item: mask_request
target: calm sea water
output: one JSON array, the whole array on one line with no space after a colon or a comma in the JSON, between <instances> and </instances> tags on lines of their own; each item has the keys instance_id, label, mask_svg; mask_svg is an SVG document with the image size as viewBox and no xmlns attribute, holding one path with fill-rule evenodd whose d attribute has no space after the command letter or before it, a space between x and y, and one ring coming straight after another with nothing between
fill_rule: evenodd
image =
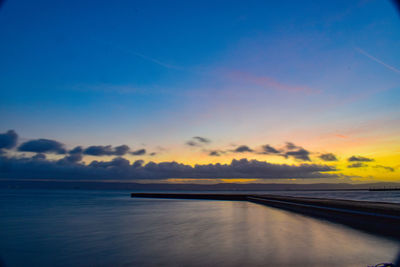
<instances>
[{"instance_id":1,"label":"calm sea water","mask_svg":"<svg viewBox=\"0 0 400 267\"><path fill-rule=\"evenodd\" d=\"M4 266L366 266L395 261L400 251L400 242L375 236L340 225L252 203L231 201L141 199L130 199L128 191L36 190L4 190L0 191L0 258Z\"/></svg>"}]
</instances>

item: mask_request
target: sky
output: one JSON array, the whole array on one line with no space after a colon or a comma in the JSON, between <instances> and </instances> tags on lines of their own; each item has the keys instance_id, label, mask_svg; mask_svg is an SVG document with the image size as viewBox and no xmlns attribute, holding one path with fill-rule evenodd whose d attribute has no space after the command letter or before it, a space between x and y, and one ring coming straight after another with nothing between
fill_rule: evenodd
<instances>
[{"instance_id":1,"label":"sky","mask_svg":"<svg viewBox=\"0 0 400 267\"><path fill-rule=\"evenodd\" d=\"M117 179L141 181L194 182L284 182L291 183L400 181L400 15L392 1L371 0L353 1L65 1L44 1L8 0L0 6L0 178Z\"/></svg>"}]
</instances>

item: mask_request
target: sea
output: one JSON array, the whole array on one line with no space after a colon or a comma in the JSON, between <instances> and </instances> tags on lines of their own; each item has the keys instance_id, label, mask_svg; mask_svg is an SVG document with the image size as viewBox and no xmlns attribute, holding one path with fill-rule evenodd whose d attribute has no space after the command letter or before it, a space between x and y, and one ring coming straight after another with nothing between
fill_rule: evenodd
<instances>
[{"instance_id":1,"label":"sea","mask_svg":"<svg viewBox=\"0 0 400 267\"><path fill-rule=\"evenodd\" d=\"M0 266L320 266L374 266L380 263L398 262L400 257L400 242L386 237L377 236L328 221L248 202L232 201L161 199L135 199L130 197L130 191L60 190L0 189ZM301 191L277 192L258 192L258 193L362 200L400 203L400 191L371 192L365 191Z\"/></svg>"}]
</instances>

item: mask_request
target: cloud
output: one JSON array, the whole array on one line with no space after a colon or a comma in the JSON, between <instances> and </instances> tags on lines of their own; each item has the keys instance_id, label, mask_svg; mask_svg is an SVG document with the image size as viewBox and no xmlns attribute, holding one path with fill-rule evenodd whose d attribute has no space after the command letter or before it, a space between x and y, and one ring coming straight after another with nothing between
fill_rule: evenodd
<instances>
[{"instance_id":1,"label":"cloud","mask_svg":"<svg viewBox=\"0 0 400 267\"><path fill-rule=\"evenodd\" d=\"M232 160L230 164L199 164L194 166L173 162L159 162L161 163L150 162L146 164L141 160L133 162L131 165L128 160L118 157L110 161L93 161L87 165L83 163L64 159L53 161L45 159L8 157L0 156L0 178L49 179L131 179L160 179L181 178L218 179L241 178L275 179L302 178L306 179L319 178L333 178L339 176L329 172L336 171L334 167L325 165L311 164L292 165L282 164L275 164L263 161L243 159L239 160Z\"/></svg>"},{"instance_id":2,"label":"cloud","mask_svg":"<svg viewBox=\"0 0 400 267\"><path fill-rule=\"evenodd\" d=\"M262 146L262 150L264 150L260 153L265 154L279 154L282 152L278 150L271 146L267 144L267 145Z\"/></svg>"},{"instance_id":3,"label":"cloud","mask_svg":"<svg viewBox=\"0 0 400 267\"><path fill-rule=\"evenodd\" d=\"M289 150L294 150L299 148L301 147L299 147L293 143L291 142L286 142L286 149Z\"/></svg>"},{"instance_id":4,"label":"cloud","mask_svg":"<svg viewBox=\"0 0 400 267\"><path fill-rule=\"evenodd\" d=\"M356 162L358 163L354 163L347 166L349 168L359 168L365 167L369 166L361 162Z\"/></svg>"},{"instance_id":5,"label":"cloud","mask_svg":"<svg viewBox=\"0 0 400 267\"><path fill-rule=\"evenodd\" d=\"M133 162L131 166L134 168L138 168L143 166L144 162L143 160L135 160L137 161Z\"/></svg>"},{"instance_id":6,"label":"cloud","mask_svg":"<svg viewBox=\"0 0 400 267\"><path fill-rule=\"evenodd\" d=\"M131 154L137 156L138 155L142 155L146 154L146 150L144 149L141 149L131 152Z\"/></svg>"},{"instance_id":7,"label":"cloud","mask_svg":"<svg viewBox=\"0 0 400 267\"><path fill-rule=\"evenodd\" d=\"M66 156L61 160L65 160L71 162L78 162L82 160L82 154L76 153L75 154L71 154L67 156Z\"/></svg>"},{"instance_id":8,"label":"cloud","mask_svg":"<svg viewBox=\"0 0 400 267\"><path fill-rule=\"evenodd\" d=\"M84 149L80 146L77 146L71 150L68 151L69 155L65 156L62 160L61 158L60 162L66 161L69 162L78 162L82 160L83 156Z\"/></svg>"},{"instance_id":9,"label":"cloud","mask_svg":"<svg viewBox=\"0 0 400 267\"><path fill-rule=\"evenodd\" d=\"M120 156L125 155L130 150L129 146L125 145L122 145L115 147L114 151L115 150L114 154Z\"/></svg>"},{"instance_id":10,"label":"cloud","mask_svg":"<svg viewBox=\"0 0 400 267\"><path fill-rule=\"evenodd\" d=\"M336 156L332 153L324 153L326 154L322 154L318 157L322 160L327 161L336 161L338 160Z\"/></svg>"},{"instance_id":11,"label":"cloud","mask_svg":"<svg viewBox=\"0 0 400 267\"><path fill-rule=\"evenodd\" d=\"M60 142L55 140L45 139L37 139L33 140L30 140L21 144L18 148L18 151L23 152L31 152L41 154L48 153L65 154L69 154L62 160L76 162L82 160L82 155L99 156L122 156L130 152L130 148L126 145L122 145L114 147L110 145L102 146L104 145L95 145L84 148L81 146L77 146L70 150L66 149L64 144ZM0 154L4 154L3 149L10 149L16 146L18 136L16 132L12 130L10 130L5 133L0 133ZM142 155L147 152L144 150L139 150L132 153L135 155ZM202 142L206 142L209 140L202 138ZM196 139L200 141L201 136ZM152 155L156 155L153 152Z\"/></svg>"},{"instance_id":12,"label":"cloud","mask_svg":"<svg viewBox=\"0 0 400 267\"><path fill-rule=\"evenodd\" d=\"M70 154L82 154L83 152L83 148L80 146L76 146L76 147L69 151L67 152Z\"/></svg>"},{"instance_id":13,"label":"cloud","mask_svg":"<svg viewBox=\"0 0 400 267\"><path fill-rule=\"evenodd\" d=\"M239 153L246 153L244 152L259 154L270 154L275 155L282 156L286 158L291 157L297 160L302 161L311 161L310 156L310 152L307 150L288 141L283 149L277 149L268 144L261 147L261 151L256 151L252 149L246 145L241 145L237 147L237 148L233 150L221 151L214 150L210 151L209 156L218 156L222 153L230 152Z\"/></svg>"},{"instance_id":14,"label":"cloud","mask_svg":"<svg viewBox=\"0 0 400 267\"><path fill-rule=\"evenodd\" d=\"M233 151L237 153L249 152L253 152L253 150L247 146L246 145L242 145L238 147Z\"/></svg>"},{"instance_id":15,"label":"cloud","mask_svg":"<svg viewBox=\"0 0 400 267\"><path fill-rule=\"evenodd\" d=\"M196 141L189 140L191 141L188 141L187 140L186 145L191 146L198 146L198 143L194 142Z\"/></svg>"},{"instance_id":16,"label":"cloud","mask_svg":"<svg viewBox=\"0 0 400 267\"><path fill-rule=\"evenodd\" d=\"M123 169L130 166L130 162L129 161L125 159L120 157L116 157L110 161L96 161L98 160L93 161L87 166L92 167L99 169L103 168L116 167Z\"/></svg>"},{"instance_id":17,"label":"cloud","mask_svg":"<svg viewBox=\"0 0 400 267\"><path fill-rule=\"evenodd\" d=\"M196 136L192 138L202 143L210 143L211 141L212 140L203 137L197 136Z\"/></svg>"},{"instance_id":18,"label":"cloud","mask_svg":"<svg viewBox=\"0 0 400 267\"><path fill-rule=\"evenodd\" d=\"M296 159L296 160L307 161L311 161L310 157L309 156L310 152L306 150L303 148L299 148L298 150L288 151L283 154L287 157L292 157Z\"/></svg>"},{"instance_id":19,"label":"cloud","mask_svg":"<svg viewBox=\"0 0 400 267\"><path fill-rule=\"evenodd\" d=\"M38 139L34 140L31 140L21 144L18 148L19 151L26 152L47 153L65 154L66 153L66 149L64 148L64 144L54 140L44 139Z\"/></svg>"},{"instance_id":20,"label":"cloud","mask_svg":"<svg viewBox=\"0 0 400 267\"><path fill-rule=\"evenodd\" d=\"M361 156L350 156L352 157L348 158L348 161L351 162L369 162L374 161L374 159Z\"/></svg>"},{"instance_id":21,"label":"cloud","mask_svg":"<svg viewBox=\"0 0 400 267\"><path fill-rule=\"evenodd\" d=\"M105 146L90 146L86 148L83 152L85 155L100 156L109 155L113 155L113 151L111 146L109 145Z\"/></svg>"},{"instance_id":22,"label":"cloud","mask_svg":"<svg viewBox=\"0 0 400 267\"><path fill-rule=\"evenodd\" d=\"M201 147L202 146L211 143L211 140L207 138L198 136L192 137L192 140L187 141L186 144L186 145L194 147L197 146Z\"/></svg>"},{"instance_id":23,"label":"cloud","mask_svg":"<svg viewBox=\"0 0 400 267\"><path fill-rule=\"evenodd\" d=\"M390 172L394 172L395 170L393 167L380 165L375 165L374 168L380 168Z\"/></svg>"},{"instance_id":24,"label":"cloud","mask_svg":"<svg viewBox=\"0 0 400 267\"><path fill-rule=\"evenodd\" d=\"M10 130L4 133L0 133L0 150L3 149L11 149L15 147L17 143L18 139L18 135L17 134L14 130Z\"/></svg>"},{"instance_id":25,"label":"cloud","mask_svg":"<svg viewBox=\"0 0 400 267\"><path fill-rule=\"evenodd\" d=\"M220 156L220 152L216 150L213 150L209 152L209 156Z\"/></svg>"},{"instance_id":26,"label":"cloud","mask_svg":"<svg viewBox=\"0 0 400 267\"><path fill-rule=\"evenodd\" d=\"M104 146L99 145L101 146L90 146L85 149L84 148L83 154L87 155L98 156L114 155L119 156L125 155L129 151L129 147L126 145L124 145L118 146L114 148L110 145Z\"/></svg>"}]
</instances>

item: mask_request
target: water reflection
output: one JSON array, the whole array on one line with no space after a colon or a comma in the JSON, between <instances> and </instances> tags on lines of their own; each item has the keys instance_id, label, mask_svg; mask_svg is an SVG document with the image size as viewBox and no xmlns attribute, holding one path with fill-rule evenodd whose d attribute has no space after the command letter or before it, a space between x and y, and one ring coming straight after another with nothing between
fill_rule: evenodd
<instances>
[{"instance_id":1,"label":"water reflection","mask_svg":"<svg viewBox=\"0 0 400 267\"><path fill-rule=\"evenodd\" d=\"M339 225L252 203L244 202L180 200L138 200L117 192L105 195L100 192L75 192L43 193L32 192L32 195L0 195L2 215L0 226L0 256L7 265L72 265L76 266L99 265L132 265L137 266L170 265L203 266L210 265L233 266L266 266L270 265L291 266L363 266L374 265L381 262L394 262L400 247L398 242L374 236Z\"/></svg>"}]
</instances>

